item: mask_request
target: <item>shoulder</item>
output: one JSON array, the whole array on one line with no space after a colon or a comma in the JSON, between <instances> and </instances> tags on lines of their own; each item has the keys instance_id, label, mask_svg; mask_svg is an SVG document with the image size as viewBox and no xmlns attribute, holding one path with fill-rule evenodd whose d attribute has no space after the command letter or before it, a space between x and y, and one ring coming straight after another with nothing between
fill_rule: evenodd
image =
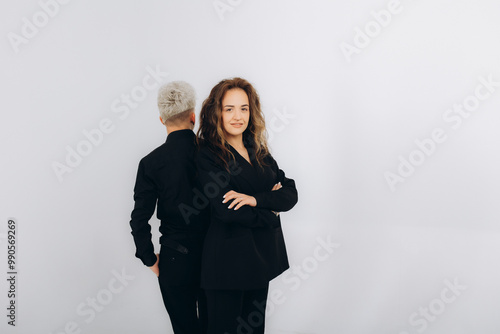
<instances>
[{"instance_id":1,"label":"shoulder","mask_svg":"<svg viewBox=\"0 0 500 334\"><path fill-rule=\"evenodd\" d=\"M166 145L164 142L163 144L159 146L154 149L140 160L139 165L148 166L152 166L162 162L165 158Z\"/></svg>"},{"instance_id":2,"label":"shoulder","mask_svg":"<svg viewBox=\"0 0 500 334\"><path fill-rule=\"evenodd\" d=\"M212 147L205 141L203 141L201 140L198 145L196 151L196 155L195 155L197 159L209 159L215 154Z\"/></svg>"},{"instance_id":3,"label":"shoulder","mask_svg":"<svg viewBox=\"0 0 500 334\"><path fill-rule=\"evenodd\" d=\"M195 161L198 167L207 170L227 170L228 165L234 164L234 161L231 157L226 163L222 158L222 153L219 148L215 147L208 143L204 142L199 144L198 148L195 155Z\"/></svg>"},{"instance_id":4,"label":"shoulder","mask_svg":"<svg viewBox=\"0 0 500 334\"><path fill-rule=\"evenodd\" d=\"M276 161L270 151L268 151L265 155L263 159L263 160L271 166L277 165Z\"/></svg>"},{"instance_id":5,"label":"shoulder","mask_svg":"<svg viewBox=\"0 0 500 334\"><path fill-rule=\"evenodd\" d=\"M207 159L212 161L216 161L218 156L220 156L222 152L221 152L220 148L217 147L208 142L209 141L200 140L196 152L197 157L201 158L202 159Z\"/></svg>"},{"instance_id":6,"label":"shoulder","mask_svg":"<svg viewBox=\"0 0 500 334\"><path fill-rule=\"evenodd\" d=\"M212 165L215 164L215 155L216 155L212 147L208 143L204 141L200 141L195 152L195 157L194 155L195 163L202 166L206 166L208 164Z\"/></svg>"}]
</instances>

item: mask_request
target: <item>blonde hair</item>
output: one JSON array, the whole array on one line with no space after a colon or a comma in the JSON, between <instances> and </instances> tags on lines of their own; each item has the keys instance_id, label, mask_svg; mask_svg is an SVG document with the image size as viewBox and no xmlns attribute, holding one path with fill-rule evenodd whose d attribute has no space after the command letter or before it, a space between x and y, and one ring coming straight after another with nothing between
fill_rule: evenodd
<instances>
[{"instance_id":1,"label":"blonde hair","mask_svg":"<svg viewBox=\"0 0 500 334\"><path fill-rule=\"evenodd\" d=\"M160 115L164 122L168 122L172 121L177 123L180 117L183 121L191 114L186 111L194 111L196 103L196 96L194 88L186 82L182 81L174 81L164 85L159 89L157 101ZM182 114L184 115L177 116L177 115Z\"/></svg>"}]
</instances>

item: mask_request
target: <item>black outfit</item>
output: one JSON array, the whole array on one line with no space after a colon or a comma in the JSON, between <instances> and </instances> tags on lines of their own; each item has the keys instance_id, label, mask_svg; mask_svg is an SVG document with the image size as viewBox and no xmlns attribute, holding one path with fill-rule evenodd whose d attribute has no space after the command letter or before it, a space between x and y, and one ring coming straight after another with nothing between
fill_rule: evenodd
<instances>
[{"instance_id":1,"label":"black outfit","mask_svg":"<svg viewBox=\"0 0 500 334\"><path fill-rule=\"evenodd\" d=\"M160 239L159 283L165 306L169 314L175 334L206 333L206 315L205 294L200 288L200 276L201 254L203 241L209 222L210 207L198 201L197 197L200 191L194 157L196 150L195 134L192 130L184 129L169 133L165 143L154 150L142 159L139 164L134 192L135 205L131 215L130 225L136 248L136 256L147 266L153 266L156 261L149 220L157 207L157 218L161 221L160 230L162 235Z\"/></svg>"},{"instance_id":2,"label":"black outfit","mask_svg":"<svg viewBox=\"0 0 500 334\"><path fill-rule=\"evenodd\" d=\"M236 311L228 312L231 308L236 309L239 318L245 320L245 315L259 310L256 306L250 309L256 296L267 296L268 282L288 269L289 265L279 216L275 215L271 210L281 212L290 210L299 200L294 180L286 177L270 153L263 159L268 165L261 170L256 160L252 143L248 140L243 140L250 158L251 164L230 145L227 146L236 158L229 161L229 172L210 148L208 142L202 145L196 159L201 184L206 195L210 199L211 215L211 222L205 239L202 258L201 285L207 292L209 311L209 333L236 333L238 322L234 317ZM223 195L231 190L255 197L257 204L255 208L245 205L237 210L227 208L231 201L222 204ZM220 302L233 300L235 304L226 307L228 311L224 313L216 311L224 308ZM263 322L261 328L253 326L254 334L263 333ZM275 191L270 190L279 181L283 187Z\"/></svg>"},{"instance_id":3,"label":"black outfit","mask_svg":"<svg viewBox=\"0 0 500 334\"><path fill-rule=\"evenodd\" d=\"M238 334L242 333L263 334L265 326L265 312L268 290L268 285L265 288L248 290L206 290L208 304L207 304L209 323L210 333Z\"/></svg>"}]
</instances>

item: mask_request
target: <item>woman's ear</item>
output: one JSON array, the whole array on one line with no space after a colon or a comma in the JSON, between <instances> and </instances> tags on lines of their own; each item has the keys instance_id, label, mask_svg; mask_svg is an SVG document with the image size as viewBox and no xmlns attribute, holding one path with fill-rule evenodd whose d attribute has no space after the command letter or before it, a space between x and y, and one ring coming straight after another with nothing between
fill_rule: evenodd
<instances>
[{"instance_id":1,"label":"woman's ear","mask_svg":"<svg viewBox=\"0 0 500 334\"><path fill-rule=\"evenodd\" d=\"M165 124L161 116L159 116L159 118L162 124Z\"/></svg>"}]
</instances>

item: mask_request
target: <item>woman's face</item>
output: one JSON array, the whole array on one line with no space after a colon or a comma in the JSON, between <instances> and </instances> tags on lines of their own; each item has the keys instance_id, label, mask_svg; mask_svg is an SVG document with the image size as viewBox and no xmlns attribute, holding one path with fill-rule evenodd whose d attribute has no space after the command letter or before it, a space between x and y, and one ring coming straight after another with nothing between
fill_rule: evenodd
<instances>
[{"instance_id":1,"label":"woman's face","mask_svg":"<svg viewBox=\"0 0 500 334\"><path fill-rule=\"evenodd\" d=\"M248 97L245 91L239 88L234 88L226 92L222 100L222 124L225 135L229 137L239 137L245 130L247 128L250 115L250 110Z\"/></svg>"}]
</instances>

